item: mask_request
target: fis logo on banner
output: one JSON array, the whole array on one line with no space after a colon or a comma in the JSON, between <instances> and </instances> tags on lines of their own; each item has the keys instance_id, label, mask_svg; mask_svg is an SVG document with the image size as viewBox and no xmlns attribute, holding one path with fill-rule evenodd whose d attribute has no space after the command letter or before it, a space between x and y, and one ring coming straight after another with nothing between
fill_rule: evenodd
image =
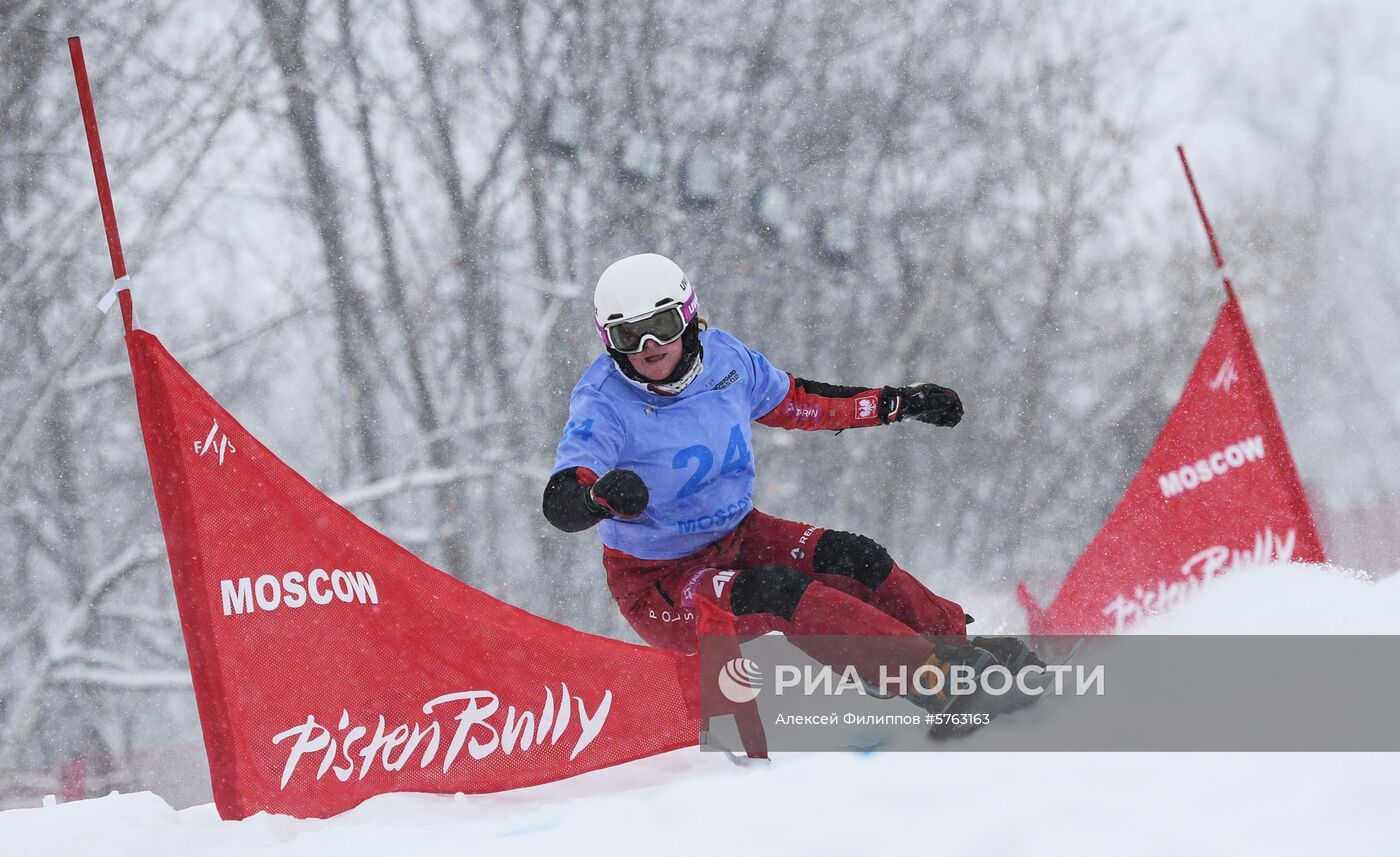
<instances>
[{"instance_id":1,"label":"fis logo on banner","mask_svg":"<svg viewBox=\"0 0 1400 857\"><path fill-rule=\"evenodd\" d=\"M218 421L215 420L204 441L193 441L193 450L198 456L202 457L209 453L216 452L219 465L223 465L226 455L237 451L226 435L220 433Z\"/></svg>"},{"instance_id":2,"label":"fis logo on banner","mask_svg":"<svg viewBox=\"0 0 1400 857\"><path fill-rule=\"evenodd\" d=\"M1211 390L1222 391L1228 394L1233 383L1240 379L1233 363L1233 357L1229 356L1224 361L1216 375L1209 383Z\"/></svg>"}]
</instances>

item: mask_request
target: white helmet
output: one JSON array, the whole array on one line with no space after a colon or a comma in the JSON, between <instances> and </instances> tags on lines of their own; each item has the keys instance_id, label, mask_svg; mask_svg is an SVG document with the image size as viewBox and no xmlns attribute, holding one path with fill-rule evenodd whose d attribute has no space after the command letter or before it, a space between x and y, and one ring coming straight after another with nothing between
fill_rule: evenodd
<instances>
[{"instance_id":1,"label":"white helmet","mask_svg":"<svg viewBox=\"0 0 1400 857\"><path fill-rule=\"evenodd\" d=\"M640 351L645 339L649 338L663 345L679 337L697 314L697 297L680 267L664 256L648 253L625 257L609 266L599 278L594 294L595 323L607 349L624 353Z\"/></svg>"}]
</instances>

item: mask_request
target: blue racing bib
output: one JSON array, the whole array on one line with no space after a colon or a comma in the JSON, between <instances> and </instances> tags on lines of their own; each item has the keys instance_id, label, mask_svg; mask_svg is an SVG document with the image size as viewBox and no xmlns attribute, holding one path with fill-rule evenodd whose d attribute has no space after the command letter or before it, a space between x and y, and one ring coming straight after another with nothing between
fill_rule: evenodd
<instances>
[{"instance_id":1,"label":"blue racing bib","mask_svg":"<svg viewBox=\"0 0 1400 857\"><path fill-rule=\"evenodd\" d=\"M586 467L599 475L618 468L636 471L649 489L649 503L643 515L630 520L606 519L597 525L603 544L642 559L672 559L691 555L734 529L751 508L755 474L750 424L777 406L788 393L789 375L774 368L765 357L722 330L710 329L699 334L704 349L702 374L677 396L658 395L626 380L606 353L598 357L571 393L569 420L557 449L554 472L573 467Z\"/></svg>"}]
</instances>

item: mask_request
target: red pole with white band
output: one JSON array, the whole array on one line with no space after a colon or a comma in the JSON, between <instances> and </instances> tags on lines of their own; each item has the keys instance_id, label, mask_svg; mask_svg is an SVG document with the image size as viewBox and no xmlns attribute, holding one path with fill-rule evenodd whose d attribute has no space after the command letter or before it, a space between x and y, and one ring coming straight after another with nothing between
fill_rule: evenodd
<instances>
[{"instance_id":1,"label":"red pole with white band","mask_svg":"<svg viewBox=\"0 0 1400 857\"><path fill-rule=\"evenodd\" d=\"M1212 227L1196 185L1193 175L1185 154L1183 146L1178 145L1177 150L1200 217L1205 229L1215 263L1220 271L1228 299L1233 301L1237 299Z\"/></svg>"},{"instance_id":2,"label":"red pole with white band","mask_svg":"<svg viewBox=\"0 0 1400 857\"><path fill-rule=\"evenodd\" d=\"M125 264L99 133L98 126L80 40L77 36L68 39L81 111L83 116L87 139L112 266L114 281L113 287L99 303L99 307L105 314L115 300L120 303L125 329L129 332L133 325L132 305L129 287L130 283Z\"/></svg>"}]
</instances>

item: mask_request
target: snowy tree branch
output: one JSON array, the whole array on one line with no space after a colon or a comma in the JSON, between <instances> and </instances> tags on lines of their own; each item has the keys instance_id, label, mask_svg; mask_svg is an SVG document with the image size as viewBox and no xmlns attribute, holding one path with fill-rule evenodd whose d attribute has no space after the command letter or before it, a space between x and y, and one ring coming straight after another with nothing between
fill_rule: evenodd
<instances>
[{"instance_id":1,"label":"snowy tree branch","mask_svg":"<svg viewBox=\"0 0 1400 857\"><path fill-rule=\"evenodd\" d=\"M92 686L124 690L185 690L192 687L192 678L189 670L166 670L130 671L106 669L90 666L77 665L58 668L51 674L52 683Z\"/></svg>"},{"instance_id":2,"label":"snowy tree branch","mask_svg":"<svg viewBox=\"0 0 1400 857\"><path fill-rule=\"evenodd\" d=\"M269 333L282 329L290 322L305 318L314 312L310 307L300 306L238 331L214 338L205 343L185 349L175 355L182 365L189 366L220 355L240 346L248 344ZM77 392L117 380L124 380L131 376L129 363L123 362L64 377L61 388L66 392Z\"/></svg>"}]
</instances>

